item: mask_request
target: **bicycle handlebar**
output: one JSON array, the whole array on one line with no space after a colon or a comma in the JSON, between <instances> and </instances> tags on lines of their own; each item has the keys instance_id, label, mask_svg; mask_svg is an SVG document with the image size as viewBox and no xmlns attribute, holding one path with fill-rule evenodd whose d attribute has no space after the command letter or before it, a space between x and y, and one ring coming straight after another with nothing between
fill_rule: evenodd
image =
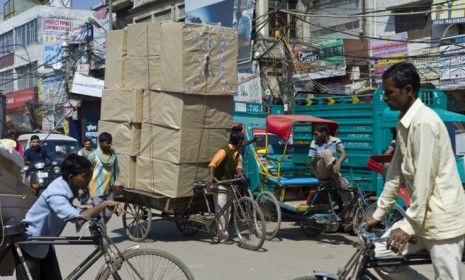
<instances>
[{"instance_id":1,"label":"bicycle handlebar","mask_svg":"<svg viewBox=\"0 0 465 280\"><path fill-rule=\"evenodd\" d=\"M364 226L365 226L365 223L361 223L358 227L356 234L362 239L362 240L367 241L370 243L378 243L387 241L390 238L381 236L383 235L385 231L384 229L376 228L372 229L372 232L367 231ZM416 244L417 243L417 239L415 236L411 236L411 237L408 242L412 244Z\"/></svg>"},{"instance_id":2,"label":"bicycle handlebar","mask_svg":"<svg viewBox=\"0 0 465 280\"><path fill-rule=\"evenodd\" d=\"M214 185L230 185L235 183L239 183L243 181L245 179L243 178L234 178L234 179L219 181L215 181Z\"/></svg>"}]
</instances>

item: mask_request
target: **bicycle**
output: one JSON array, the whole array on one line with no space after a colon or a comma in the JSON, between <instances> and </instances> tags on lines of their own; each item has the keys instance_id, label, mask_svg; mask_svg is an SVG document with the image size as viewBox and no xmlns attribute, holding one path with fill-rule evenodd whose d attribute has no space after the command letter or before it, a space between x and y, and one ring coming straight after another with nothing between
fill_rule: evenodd
<instances>
[{"instance_id":1,"label":"bicycle","mask_svg":"<svg viewBox=\"0 0 465 280\"><path fill-rule=\"evenodd\" d=\"M179 230L184 234L191 237L201 231L209 233L215 236L217 235L217 225L220 218L227 209L232 206L234 227L239 240L239 245L250 250L257 250L262 247L265 240L266 232L266 227L263 214L256 202L248 196L242 194L243 192L238 185L243 181L242 177L229 180L218 181L210 187L206 181L199 181L194 184L194 196L189 200L186 211L176 219L176 224ZM228 193L228 200L219 213L215 214L208 196L215 192ZM218 189L220 185L226 187L226 190Z\"/></svg>"},{"instance_id":2,"label":"bicycle","mask_svg":"<svg viewBox=\"0 0 465 280\"><path fill-rule=\"evenodd\" d=\"M414 254L409 254L403 257L383 258L377 258L374 253L375 243L387 241L387 237L382 237L386 229L390 228L395 222L405 217L405 211L400 207L396 203L383 220L378 228L368 232L360 225L357 232L360 240L355 246L357 249L344 267L335 274L322 271L314 271L314 275L309 275L297 278L294 280L320 280L324 279L333 280L347 280L351 279L374 280L379 279L368 269L373 268L413 265L431 264L431 259L427 251ZM372 214L376 208L376 205L372 205L366 210L367 214ZM415 238L413 237L410 242L415 243ZM461 261L465 261L464 256Z\"/></svg>"},{"instance_id":3,"label":"bicycle","mask_svg":"<svg viewBox=\"0 0 465 280\"><path fill-rule=\"evenodd\" d=\"M358 182L367 180L367 178L356 178L351 180L351 189L345 189L339 188L336 181L332 180L325 180L320 183L316 191L311 192L307 201L308 205L306 212L302 215L298 221L301 228L307 236L316 236L324 232L336 232L342 224L345 231L351 231L355 233L358 226L362 220L365 210L369 206L376 202L377 198L368 193L364 192L361 188ZM349 203L345 206L337 199L340 198L338 191L345 192L352 192L352 197Z\"/></svg>"},{"instance_id":4,"label":"bicycle","mask_svg":"<svg viewBox=\"0 0 465 280\"><path fill-rule=\"evenodd\" d=\"M89 228L92 236L86 237L24 237L25 225L19 222L7 224L2 227L4 233L7 237L5 256L7 251L12 249L16 260L20 260L16 265L16 271L22 274L24 278L32 280L33 279L27 266L20 245L95 245L96 249L87 256L65 279L79 279L94 264L102 257L104 258L104 264L99 271L95 279L164 279L181 279L194 280L193 275L182 261L167 252L155 249L142 249L137 245L122 251L114 244L108 236L104 228L96 218L90 219L80 217L89 223ZM4 257L0 255L0 260Z\"/></svg>"}]
</instances>

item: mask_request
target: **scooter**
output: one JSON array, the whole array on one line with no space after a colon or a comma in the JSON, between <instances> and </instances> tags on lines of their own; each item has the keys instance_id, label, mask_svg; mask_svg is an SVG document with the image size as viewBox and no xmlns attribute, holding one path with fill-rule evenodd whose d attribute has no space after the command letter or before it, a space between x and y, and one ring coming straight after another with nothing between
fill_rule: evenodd
<instances>
[{"instance_id":1,"label":"scooter","mask_svg":"<svg viewBox=\"0 0 465 280\"><path fill-rule=\"evenodd\" d=\"M55 160L49 163L46 163L42 161L38 161L31 165L26 165L23 170L25 177L25 181L26 185L30 185L32 189L36 191L36 196L39 196L43 190L45 190L48 185L54 180L60 176L61 176L61 168Z\"/></svg>"}]
</instances>

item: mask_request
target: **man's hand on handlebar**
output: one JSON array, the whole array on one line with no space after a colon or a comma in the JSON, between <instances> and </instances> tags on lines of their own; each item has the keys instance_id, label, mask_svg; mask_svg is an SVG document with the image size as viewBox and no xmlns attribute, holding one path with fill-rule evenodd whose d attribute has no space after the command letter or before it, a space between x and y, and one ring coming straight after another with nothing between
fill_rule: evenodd
<instances>
[{"instance_id":1,"label":"man's hand on handlebar","mask_svg":"<svg viewBox=\"0 0 465 280\"><path fill-rule=\"evenodd\" d=\"M386 243L386 248L391 250L396 253L400 255L411 238L411 236L399 228L396 228L391 231L389 238Z\"/></svg>"},{"instance_id":2,"label":"man's hand on handlebar","mask_svg":"<svg viewBox=\"0 0 465 280\"><path fill-rule=\"evenodd\" d=\"M364 223L364 229L368 231L369 230L374 227L380 223L380 221L376 220L372 215L368 215L365 220Z\"/></svg>"},{"instance_id":3,"label":"man's hand on handlebar","mask_svg":"<svg viewBox=\"0 0 465 280\"><path fill-rule=\"evenodd\" d=\"M213 184L218 182L218 180L214 177L208 177L208 180L207 181L209 186L212 186Z\"/></svg>"}]
</instances>

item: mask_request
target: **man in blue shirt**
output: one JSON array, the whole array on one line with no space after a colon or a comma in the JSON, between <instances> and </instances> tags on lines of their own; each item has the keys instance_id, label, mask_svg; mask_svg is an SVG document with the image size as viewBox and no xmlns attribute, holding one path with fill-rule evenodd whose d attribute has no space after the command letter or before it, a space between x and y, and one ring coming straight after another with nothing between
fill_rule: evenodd
<instances>
[{"instance_id":1,"label":"man in blue shirt","mask_svg":"<svg viewBox=\"0 0 465 280\"><path fill-rule=\"evenodd\" d=\"M24 159L27 165L28 164L32 164L36 162L37 161L43 161L50 160L51 162L51 159L47 152L46 148L40 145L40 140L38 136L36 135L32 135L30 139L30 148L27 149L24 153Z\"/></svg>"},{"instance_id":2,"label":"man in blue shirt","mask_svg":"<svg viewBox=\"0 0 465 280\"><path fill-rule=\"evenodd\" d=\"M51 237L58 236L62 233L67 221L74 221L82 224L84 220L79 220L79 216L90 217L97 216L105 207L114 208L118 208L118 203L110 200L104 201L94 207L83 210L76 207L72 204L73 199L77 197L80 190L86 188L92 175L92 167L89 160L75 154L70 154L65 158L62 168L62 177L58 178L51 183L38 199L27 213L23 222L27 225L25 233L29 236L47 236ZM34 280L39 279L61 279L61 275L58 263L53 246L49 245L27 245L22 247L26 262ZM20 276L24 274L23 269L19 269L16 273Z\"/></svg>"}]
</instances>

